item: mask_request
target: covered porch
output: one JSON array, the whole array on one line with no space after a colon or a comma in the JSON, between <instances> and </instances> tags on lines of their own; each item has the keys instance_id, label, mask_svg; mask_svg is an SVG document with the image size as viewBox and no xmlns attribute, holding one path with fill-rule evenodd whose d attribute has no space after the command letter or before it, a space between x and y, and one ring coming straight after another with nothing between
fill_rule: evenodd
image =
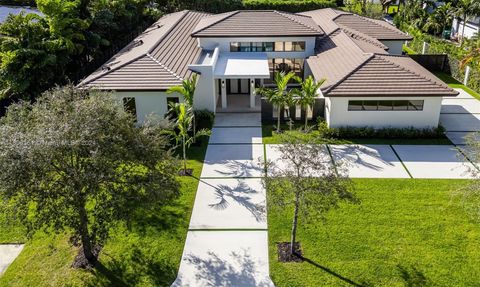
<instances>
[{"instance_id":1,"label":"covered porch","mask_svg":"<svg viewBox=\"0 0 480 287\"><path fill-rule=\"evenodd\" d=\"M214 79L216 87L216 112L261 112L261 102L260 97L256 92L256 88L263 86L263 79L270 78L270 74L267 55L264 53L225 53L219 56L215 70Z\"/></svg>"}]
</instances>

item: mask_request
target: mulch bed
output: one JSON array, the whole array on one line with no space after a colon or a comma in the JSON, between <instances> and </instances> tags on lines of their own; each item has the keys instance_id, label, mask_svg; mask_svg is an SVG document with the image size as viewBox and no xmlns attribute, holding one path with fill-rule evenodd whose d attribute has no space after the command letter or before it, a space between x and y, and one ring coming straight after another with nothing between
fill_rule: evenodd
<instances>
[{"instance_id":1,"label":"mulch bed","mask_svg":"<svg viewBox=\"0 0 480 287\"><path fill-rule=\"evenodd\" d=\"M73 268L91 269L95 267L96 261L95 259L95 262L91 262L87 260L85 256L82 248L79 248L78 253L74 260L74 261L71 266ZM92 252L95 258L98 259L99 254L102 248L100 245L96 245L93 249Z\"/></svg>"},{"instance_id":2,"label":"mulch bed","mask_svg":"<svg viewBox=\"0 0 480 287\"><path fill-rule=\"evenodd\" d=\"M297 263L303 262L301 246L299 242L295 242L294 247L294 254L291 253L290 246L291 246L290 242L279 242L277 244L278 258L279 262L299 262Z\"/></svg>"}]
</instances>

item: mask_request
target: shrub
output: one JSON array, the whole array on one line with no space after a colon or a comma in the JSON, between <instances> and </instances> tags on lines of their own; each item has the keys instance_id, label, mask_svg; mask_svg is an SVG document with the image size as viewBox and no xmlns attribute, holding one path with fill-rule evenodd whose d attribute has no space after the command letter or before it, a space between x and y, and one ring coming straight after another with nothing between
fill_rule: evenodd
<instances>
[{"instance_id":1,"label":"shrub","mask_svg":"<svg viewBox=\"0 0 480 287\"><path fill-rule=\"evenodd\" d=\"M375 128L370 126L360 127L354 127L348 126L337 128L329 128L324 120L318 120L318 129L321 138L337 138L341 139L356 138L370 138L393 139L399 138L404 139L431 138L439 138L444 137L445 129L441 126L434 128L426 128L420 129L412 127L404 128L396 128L392 127L380 128Z\"/></svg>"},{"instance_id":2,"label":"shrub","mask_svg":"<svg viewBox=\"0 0 480 287\"><path fill-rule=\"evenodd\" d=\"M210 129L213 127L214 119L214 113L210 111L206 110L196 110L195 113L196 128L197 130L206 129Z\"/></svg>"},{"instance_id":3,"label":"shrub","mask_svg":"<svg viewBox=\"0 0 480 287\"><path fill-rule=\"evenodd\" d=\"M342 0L243 0L243 5L245 9L258 10L267 10L271 9L276 10L291 12L300 12L330 7L342 6L343 2Z\"/></svg>"}]
</instances>

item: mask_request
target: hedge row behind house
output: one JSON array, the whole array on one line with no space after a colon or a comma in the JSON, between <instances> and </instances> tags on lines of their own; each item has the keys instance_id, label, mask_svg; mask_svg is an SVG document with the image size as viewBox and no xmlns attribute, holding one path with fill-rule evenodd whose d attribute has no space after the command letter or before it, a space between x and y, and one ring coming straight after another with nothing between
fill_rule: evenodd
<instances>
[{"instance_id":1,"label":"hedge row behind house","mask_svg":"<svg viewBox=\"0 0 480 287\"><path fill-rule=\"evenodd\" d=\"M299 12L318 9L332 7L343 6L343 0L243 0L244 9L257 10L267 10L271 9L276 10L290 12Z\"/></svg>"}]
</instances>

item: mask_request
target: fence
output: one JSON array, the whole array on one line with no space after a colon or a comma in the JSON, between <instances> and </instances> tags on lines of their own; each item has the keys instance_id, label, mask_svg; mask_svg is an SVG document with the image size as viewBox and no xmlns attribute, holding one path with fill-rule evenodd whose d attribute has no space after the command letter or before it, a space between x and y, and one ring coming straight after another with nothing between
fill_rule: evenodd
<instances>
[{"instance_id":1,"label":"fence","mask_svg":"<svg viewBox=\"0 0 480 287\"><path fill-rule=\"evenodd\" d=\"M451 75L455 79L474 90L480 91L480 66L473 66L469 68L467 73L467 67L461 68L460 60L452 56L452 49L457 48L453 44L449 46L443 45L436 43L429 43L415 39L407 43L407 46L419 54L408 55L427 69L433 72L443 72Z\"/></svg>"}]
</instances>

